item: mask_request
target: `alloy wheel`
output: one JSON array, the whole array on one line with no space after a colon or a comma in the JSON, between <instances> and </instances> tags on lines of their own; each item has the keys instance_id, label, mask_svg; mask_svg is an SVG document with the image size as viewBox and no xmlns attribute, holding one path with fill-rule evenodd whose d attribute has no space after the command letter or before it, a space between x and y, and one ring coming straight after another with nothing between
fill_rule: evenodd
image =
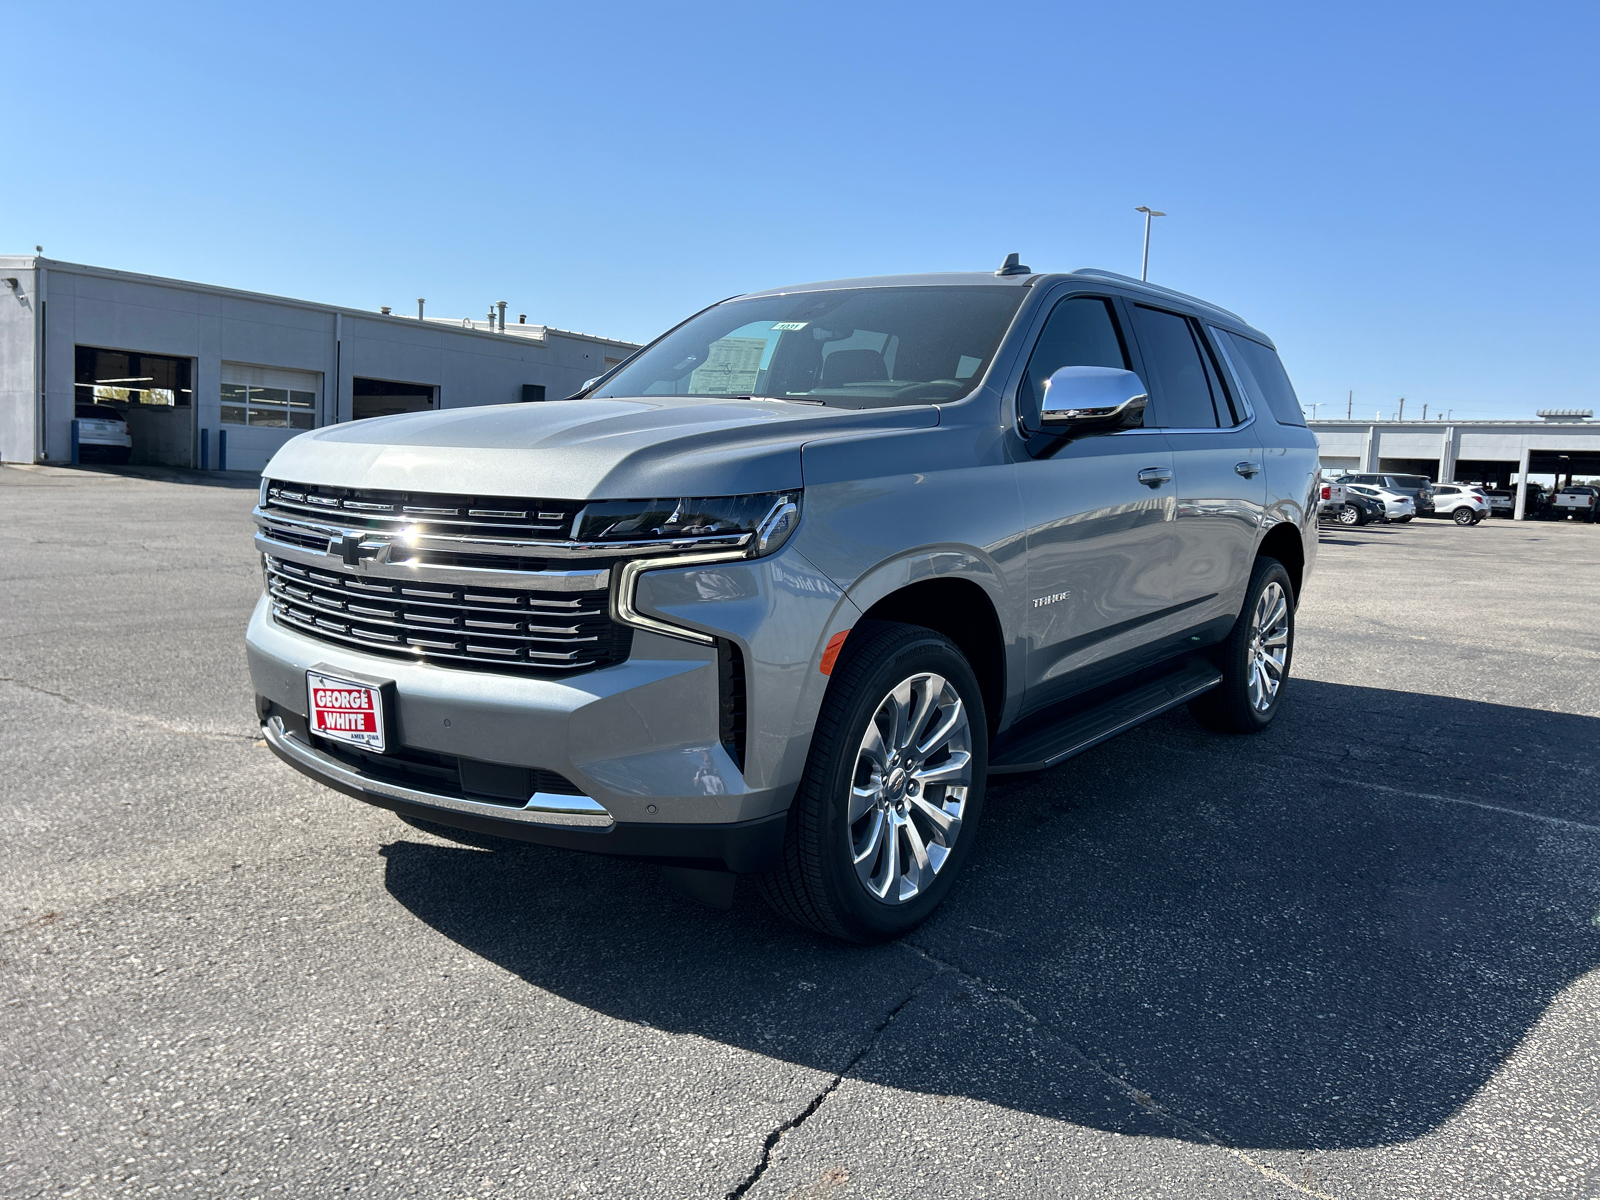
<instances>
[{"instance_id":1,"label":"alloy wheel","mask_svg":"<svg viewBox=\"0 0 1600 1200\"><path fill-rule=\"evenodd\" d=\"M1248 665L1248 680L1247 691L1250 704L1259 713L1265 713L1272 707L1285 678L1289 648L1289 608L1286 592L1277 581L1266 584L1258 598L1252 615Z\"/></svg>"},{"instance_id":2,"label":"alloy wheel","mask_svg":"<svg viewBox=\"0 0 1600 1200\"><path fill-rule=\"evenodd\" d=\"M1338 519L1340 523L1348 526L1358 524L1360 520L1360 512L1354 505L1346 505L1340 511Z\"/></svg>"},{"instance_id":3,"label":"alloy wheel","mask_svg":"<svg viewBox=\"0 0 1600 1200\"><path fill-rule=\"evenodd\" d=\"M922 672L903 679L882 699L868 723L858 750L849 798L847 829L850 853L858 881L874 899L889 904L907 903L931 886L958 839L972 781L971 731L966 707L950 682L938 674Z\"/></svg>"}]
</instances>

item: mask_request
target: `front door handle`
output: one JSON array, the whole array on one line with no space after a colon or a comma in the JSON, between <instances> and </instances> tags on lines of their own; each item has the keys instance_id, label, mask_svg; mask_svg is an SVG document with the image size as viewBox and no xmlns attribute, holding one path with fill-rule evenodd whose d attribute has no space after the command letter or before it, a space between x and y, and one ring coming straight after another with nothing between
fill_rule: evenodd
<instances>
[{"instance_id":1,"label":"front door handle","mask_svg":"<svg viewBox=\"0 0 1600 1200\"><path fill-rule=\"evenodd\" d=\"M1140 483L1145 484L1153 489L1158 488L1163 484L1172 480L1173 474L1171 469L1163 467L1149 467L1139 471L1137 476Z\"/></svg>"},{"instance_id":2,"label":"front door handle","mask_svg":"<svg viewBox=\"0 0 1600 1200\"><path fill-rule=\"evenodd\" d=\"M1261 471L1261 464L1257 462L1245 460L1240 462L1235 465L1234 469L1237 474L1246 478L1250 478Z\"/></svg>"}]
</instances>

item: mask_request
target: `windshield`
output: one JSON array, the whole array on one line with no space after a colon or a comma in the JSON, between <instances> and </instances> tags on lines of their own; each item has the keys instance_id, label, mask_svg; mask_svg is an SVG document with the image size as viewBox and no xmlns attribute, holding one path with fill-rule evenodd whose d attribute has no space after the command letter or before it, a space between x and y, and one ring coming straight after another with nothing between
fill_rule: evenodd
<instances>
[{"instance_id":1,"label":"windshield","mask_svg":"<svg viewBox=\"0 0 1600 1200\"><path fill-rule=\"evenodd\" d=\"M599 397L670 395L695 396L752 396L804 400L852 409L946 402L968 394L983 376L1026 290L1017 286L871 287L729 300L698 315L632 360L588 395Z\"/></svg>"}]
</instances>

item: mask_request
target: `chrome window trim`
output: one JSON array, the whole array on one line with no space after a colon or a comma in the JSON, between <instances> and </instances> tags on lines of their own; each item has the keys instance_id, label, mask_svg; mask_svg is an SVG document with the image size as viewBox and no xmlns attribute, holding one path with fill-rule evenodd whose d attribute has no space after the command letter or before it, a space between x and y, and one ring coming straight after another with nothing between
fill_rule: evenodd
<instances>
[{"instance_id":1,"label":"chrome window trim","mask_svg":"<svg viewBox=\"0 0 1600 1200\"><path fill-rule=\"evenodd\" d=\"M1236 429L1245 427L1255 419L1254 405L1242 383L1242 378L1235 363L1232 359L1225 340L1221 335L1227 331L1211 325L1203 325L1205 330L1232 378L1234 390L1247 416L1246 420L1235 426L1229 427Z\"/></svg>"},{"instance_id":2,"label":"chrome window trim","mask_svg":"<svg viewBox=\"0 0 1600 1200\"><path fill-rule=\"evenodd\" d=\"M352 789L410 803L501 820L592 828L598 831L608 830L616 823L609 811L591 797L534 793L522 808L475 801L411 788L366 776L333 757L315 749L287 730L281 718L274 716L263 727L263 735L271 747L309 773L322 776Z\"/></svg>"}]
</instances>

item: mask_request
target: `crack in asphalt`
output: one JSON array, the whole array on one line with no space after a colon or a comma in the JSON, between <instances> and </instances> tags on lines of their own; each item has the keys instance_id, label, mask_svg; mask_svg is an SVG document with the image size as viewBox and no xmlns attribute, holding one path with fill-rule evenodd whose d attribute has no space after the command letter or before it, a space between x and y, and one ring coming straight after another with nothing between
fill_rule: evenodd
<instances>
[{"instance_id":1,"label":"crack in asphalt","mask_svg":"<svg viewBox=\"0 0 1600 1200\"><path fill-rule=\"evenodd\" d=\"M91 712L115 717L135 726L178 735L202 738L207 740L261 742L259 734L235 733L198 729L84 701L72 696L35 685L13 677L0 677L0 683L9 683L21 689L56 699Z\"/></svg>"},{"instance_id":2,"label":"crack in asphalt","mask_svg":"<svg viewBox=\"0 0 1600 1200\"><path fill-rule=\"evenodd\" d=\"M908 940L899 943L943 971L948 971L984 989L1061 1047L1084 1067L1096 1074L1146 1112L1166 1122L1190 1140L1210 1145L1234 1157L1267 1179L1319 1200L1340 1200L1335 1196L1306 1184L1297 1183L1285 1173L1257 1159L1169 1109L1148 1093L1103 1066L1075 1043L1055 1032L1027 1008L1000 988L934 955L922 947Z\"/></svg>"},{"instance_id":3,"label":"crack in asphalt","mask_svg":"<svg viewBox=\"0 0 1600 1200\"><path fill-rule=\"evenodd\" d=\"M1354 779L1333 779L1332 782L1410 798L1451 803L1524 818L1589 833L1600 833L1600 825L1552 815L1439 794L1417 792Z\"/></svg>"},{"instance_id":4,"label":"crack in asphalt","mask_svg":"<svg viewBox=\"0 0 1600 1200\"><path fill-rule=\"evenodd\" d=\"M817 1112L823 1103L840 1085L845 1077L876 1045L882 1034L896 1018L940 972L936 972L916 985L888 1014L875 1028L865 1044L853 1055L849 1061L811 1101L804 1110L769 1133L765 1141L760 1160L750 1174L726 1195L726 1200L740 1200L755 1186L770 1165L772 1152L783 1137L798 1128Z\"/></svg>"}]
</instances>

